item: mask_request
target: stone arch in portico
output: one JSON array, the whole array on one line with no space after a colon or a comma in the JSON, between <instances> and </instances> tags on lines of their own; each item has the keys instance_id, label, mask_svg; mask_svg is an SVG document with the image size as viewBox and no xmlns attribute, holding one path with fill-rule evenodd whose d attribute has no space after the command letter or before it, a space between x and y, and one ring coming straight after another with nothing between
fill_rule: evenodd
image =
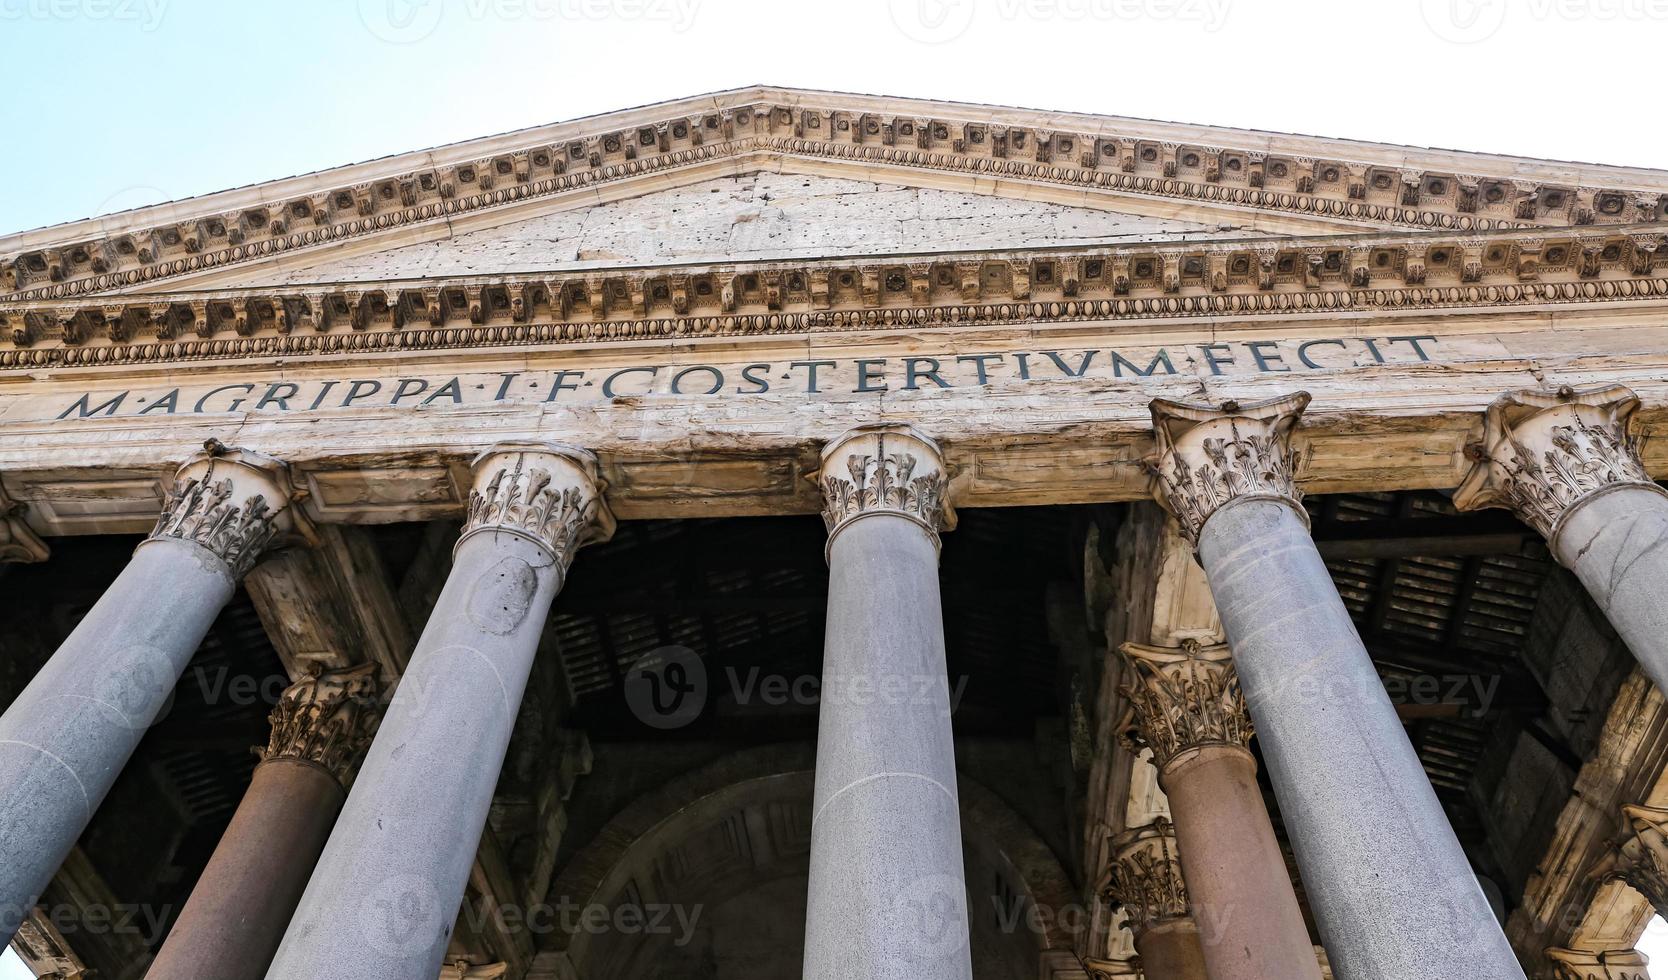
<instances>
[{"instance_id":1,"label":"stone arch in portico","mask_svg":"<svg viewBox=\"0 0 1668 980\"><path fill-rule=\"evenodd\" d=\"M735 753L672 781L626 806L571 860L552 887L549 900L556 909L574 910L551 942L569 975L580 980L798 977L801 965L810 843L814 754L809 744L778 744ZM975 975L980 980L1019 980L1035 976L1044 951L1070 948L1077 892L1053 852L1016 812L989 789L962 774L959 784ZM642 908L654 928L639 928L621 908ZM587 928L580 909L606 909L606 926L595 911Z\"/></svg>"}]
</instances>

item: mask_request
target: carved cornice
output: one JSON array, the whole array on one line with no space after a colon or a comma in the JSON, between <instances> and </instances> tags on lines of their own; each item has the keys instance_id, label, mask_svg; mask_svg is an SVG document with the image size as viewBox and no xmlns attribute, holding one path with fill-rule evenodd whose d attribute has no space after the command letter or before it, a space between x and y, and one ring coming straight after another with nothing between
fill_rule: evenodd
<instances>
[{"instance_id":1,"label":"carved cornice","mask_svg":"<svg viewBox=\"0 0 1668 980\"><path fill-rule=\"evenodd\" d=\"M1622 809L1628 832L1617 844L1615 875L1641 894L1661 915L1668 916L1668 808L1643 805L1626 805Z\"/></svg>"},{"instance_id":2,"label":"carved cornice","mask_svg":"<svg viewBox=\"0 0 1668 980\"><path fill-rule=\"evenodd\" d=\"M1137 938L1149 927L1166 921L1188 917L1190 913L1188 895L1177 851L1173 825L1161 816L1151 824L1123 832L1114 841L1114 861L1110 869L1103 898L1114 908L1123 908L1127 911L1126 925Z\"/></svg>"},{"instance_id":3,"label":"carved cornice","mask_svg":"<svg viewBox=\"0 0 1668 980\"><path fill-rule=\"evenodd\" d=\"M587 343L996 324L1216 316L1259 317L1358 312L1419 316L1435 309L1668 301L1668 280L1635 260L1643 242L1661 233L1616 233L1603 242L1590 269L1575 238L1548 242L1511 234L1458 239L1369 236L1247 241L1146 243L1067 250L1048 249L655 267L515 275L99 296L82 300L0 301L0 369L109 365L256 356L325 356L340 353Z\"/></svg>"},{"instance_id":4,"label":"carved cornice","mask_svg":"<svg viewBox=\"0 0 1668 980\"><path fill-rule=\"evenodd\" d=\"M1577 391L1566 386L1555 391L1524 390L1501 395L1486 410L1483 442L1468 449L1474 465L1452 499L1458 509L1467 510L1491 507L1507 507L1542 534L1557 553L1557 538L1567 515L1578 505L1596 495L1621 487L1638 487L1664 493L1648 476L1638 454L1637 436L1630 432L1629 422L1639 406L1638 398L1626 387L1617 385Z\"/></svg>"},{"instance_id":5,"label":"carved cornice","mask_svg":"<svg viewBox=\"0 0 1668 980\"><path fill-rule=\"evenodd\" d=\"M186 461L177 471L174 485L146 542L169 539L191 541L223 559L234 578L242 578L274 541L292 537L309 540L312 534L310 521L293 503L297 496L289 481L287 466L275 459L247 450L227 447L211 439L203 450Z\"/></svg>"},{"instance_id":6,"label":"carved cornice","mask_svg":"<svg viewBox=\"0 0 1668 980\"><path fill-rule=\"evenodd\" d=\"M479 532L507 533L529 539L545 549L565 573L580 546L610 539L616 524L604 497L606 485L599 474L595 456L586 450L546 443L504 443L487 450L473 462L473 484L468 498L467 517L457 545Z\"/></svg>"},{"instance_id":7,"label":"carved cornice","mask_svg":"<svg viewBox=\"0 0 1668 980\"><path fill-rule=\"evenodd\" d=\"M905 517L923 526L937 545L939 531L952 527L955 518L947 498L947 480L943 458L936 443L906 424L882 424L856 427L824 446L817 478L823 501L822 513L828 533L828 551L839 532L860 518L883 512Z\"/></svg>"},{"instance_id":8,"label":"carved cornice","mask_svg":"<svg viewBox=\"0 0 1668 980\"><path fill-rule=\"evenodd\" d=\"M296 681L283 692L269 717L271 731L267 747L256 751L263 763L283 759L311 762L328 771L346 791L373 739L381 719L380 692L374 663L343 670L316 673Z\"/></svg>"},{"instance_id":9,"label":"carved cornice","mask_svg":"<svg viewBox=\"0 0 1668 980\"><path fill-rule=\"evenodd\" d=\"M1243 498L1274 499L1287 503L1307 522L1294 476L1300 456L1290 445L1291 436L1311 398L1305 391L1242 406L1232 401L1217 407L1155 399L1151 404L1157 448L1155 497L1176 516L1182 532L1196 548L1205 521L1228 502Z\"/></svg>"},{"instance_id":10,"label":"carved cornice","mask_svg":"<svg viewBox=\"0 0 1668 980\"><path fill-rule=\"evenodd\" d=\"M1553 966L1552 980L1649 980L1647 973L1647 958L1635 950L1584 951L1550 947L1545 954Z\"/></svg>"},{"instance_id":11,"label":"carved cornice","mask_svg":"<svg viewBox=\"0 0 1668 980\"><path fill-rule=\"evenodd\" d=\"M1465 172L1446 172L1436 159L1415 168L1401 161L1419 151L1398 151L1396 162L1366 152L1351 160L1352 144L1329 142L1345 156L1317 156L1315 140L1222 130L1188 132L1197 128L1082 116L1082 128L1032 127L1005 112L974 106L922 105L923 112L900 115L857 97L755 90L720 108L665 107L664 119L634 111L526 133L524 145L501 137L398 158L376 170L361 166L263 186L264 195L219 194L117 218L89 238L87 223L11 237L15 250L0 254L0 289L29 299L89 294L313 249L383 232L566 195L592 195L598 186L691 168L784 157L846 160L877 167L972 175L1338 221L1471 231L1516 227L1601 225L1660 220L1665 182L1616 168L1616 177L1635 185L1603 187L1529 176L1533 162L1484 158L1466 161ZM1492 163L1501 173L1478 173Z\"/></svg>"},{"instance_id":12,"label":"carved cornice","mask_svg":"<svg viewBox=\"0 0 1668 980\"><path fill-rule=\"evenodd\" d=\"M1132 736L1133 748L1148 747L1153 751L1153 763L1163 774L1207 747L1224 747L1249 754L1248 744L1254 732L1229 648L1222 644L1206 646L1189 639L1178 649L1127 643L1119 648L1130 669L1130 681L1120 689L1131 706L1137 726L1125 735Z\"/></svg>"}]
</instances>

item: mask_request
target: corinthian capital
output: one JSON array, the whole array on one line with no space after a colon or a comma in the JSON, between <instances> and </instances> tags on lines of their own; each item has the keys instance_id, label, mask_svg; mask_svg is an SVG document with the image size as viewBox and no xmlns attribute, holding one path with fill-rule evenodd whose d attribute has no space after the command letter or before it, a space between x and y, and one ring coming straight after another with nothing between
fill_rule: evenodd
<instances>
[{"instance_id":1,"label":"corinthian capital","mask_svg":"<svg viewBox=\"0 0 1668 980\"><path fill-rule=\"evenodd\" d=\"M1626 805L1622 809L1627 830L1618 842L1614 858L1616 875L1649 901L1659 914L1668 915L1668 809L1644 805Z\"/></svg>"},{"instance_id":2,"label":"corinthian capital","mask_svg":"<svg viewBox=\"0 0 1668 980\"><path fill-rule=\"evenodd\" d=\"M936 539L939 531L953 527L954 516L946 498L947 480L942 454L933 441L906 424L865 425L851 430L824 446L817 481L823 497L823 515L831 544L835 536L852 521L877 513L895 514L917 522Z\"/></svg>"},{"instance_id":3,"label":"corinthian capital","mask_svg":"<svg viewBox=\"0 0 1668 980\"><path fill-rule=\"evenodd\" d=\"M1124 832L1113 840L1114 857L1104 892L1105 899L1115 908L1121 907L1127 911L1126 925L1137 938L1148 928L1172 920L1186 918L1190 913L1189 901L1176 846L1174 828L1166 818L1161 817L1150 824Z\"/></svg>"},{"instance_id":4,"label":"corinthian capital","mask_svg":"<svg viewBox=\"0 0 1668 980\"><path fill-rule=\"evenodd\" d=\"M1231 401L1217 408L1156 399L1150 404L1158 452L1155 497L1176 516L1184 534L1195 547L1205 522L1226 504L1245 497L1286 501L1307 521L1294 477L1300 455L1290 447L1290 437L1311 397L1304 391L1285 396L1243 406Z\"/></svg>"},{"instance_id":5,"label":"corinthian capital","mask_svg":"<svg viewBox=\"0 0 1668 980\"><path fill-rule=\"evenodd\" d=\"M519 536L533 541L550 553L564 572L570 567L575 553L585 544L609 539L616 524L604 498L605 483L599 476L596 457L586 450L546 443L506 443L495 446L475 459L467 519L458 543L474 534L487 531Z\"/></svg>"},{"instance_id":6,"label":"corinthian capital","mask_svg":"<svg viewBox=\"0 0 1668 980\"><path fill-rule=\"evenodd\" d=\"M327 770L346 789L369 747L381 719L379 688L373 663L344 670L317 673L298 680L283 692L269 717L271 731L267 748L256 751L263 763L283 758L310 762Z\"/></svg>"},{"instance_id":7,"label":"corinthian capital","mask_svg":"<svg viewBox=\"0 0 1668 980\"><path fill-rule=\"evenodd\" d=\"M1619 385L1577 391L1566 386L1554 392L1529 390L1508 393L1497 398L1486 411L1483 444L1473 449L1474 465L1453 497L1454 506L1462 510L1496 507L1508 507L1554 544L1564 518L1577 504L1615 488L1632 486L1661 491L1648 476L1637 454L1637 438L1629 432L1629 422L1640 403L1631 390Z\"/></svg>"},{"instance_id":8,"label":"corinthian capital","mask_svg":"<svg viewBox=\"0 0 1668 980\"><path fill-rule=\"evenodd\" d=\"M216 440L209 440L204 450L187 459L177 471L174 486L147 541L173 538L193 542L222 558L235 578L246 574L270 545L287 537L312 538L312 524L294 504L298 497L291 484L286 464L257 452L224 446Z\"/></svg>"},{"instance_id":9,"label":"corinthian capital","mask_svg":"<svg viewBox=\"0 0 1668 980\"><path fill-rule=\"evenodd\" d=\"M1137 725L1135 732L1139 743L1153 749L1153 763L1162 774L1211 745L1245 751L1254 731L1240 687L1231 654L1227 645L1202 645L1194 640L1184 640L1181 649L1126 644L1119 648L1131 670L1131 680L1121 688L1132 707Z\"/></svg>"},{"instance_id":10,"label":"corinthian capital","mask_svg":"<svg viewBox=\"0 0 1668 980\"><path fill-rule=\"evenodd\" d=\"M1647 973L1647 958L1635 950L1581 951L1562 948L1548 948L1545 954L1553 966L1552 980L1649 980Z\"/></svg>"}]
</instances>

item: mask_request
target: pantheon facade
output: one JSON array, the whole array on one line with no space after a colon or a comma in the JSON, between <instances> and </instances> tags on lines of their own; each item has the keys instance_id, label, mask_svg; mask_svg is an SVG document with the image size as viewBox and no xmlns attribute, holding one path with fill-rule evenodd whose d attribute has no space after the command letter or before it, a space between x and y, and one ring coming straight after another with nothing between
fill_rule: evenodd
<instances>
[{"instance_id":1,"label":"pantheon facade","mask_svg":"<svg viewBox=\"0 0 1668 980\"><path fill-rule=\"evenodd\" d=\"M599 115L0 237L0 934L39 975L67 980L1320 980L1644 980L1640 939L1668 892L1668 417L1667 172L1097 116L758 87Z\"/></svg>"}]
</instances>

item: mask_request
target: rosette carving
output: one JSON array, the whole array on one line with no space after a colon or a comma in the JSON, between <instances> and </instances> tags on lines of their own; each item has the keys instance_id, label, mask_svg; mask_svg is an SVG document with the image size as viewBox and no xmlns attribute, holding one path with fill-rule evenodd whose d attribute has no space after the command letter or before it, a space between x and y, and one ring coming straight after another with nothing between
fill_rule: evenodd
<instances>
[{"instance_id":1,"label":"rosette carving","mask_svg":"<svg viewBox=\"0 0 1668 980\"><path fill-rule=\"evenodd\" d=\"M291 505L293 494L284 464L258 453L224 446L211 439L204 450L186 461L177 472L175 482L147 541L172 538L196 543L224 560L235 578L241 578L276 539L292 533L307 537L312 525Z\"/></svg>"},{"instance_id":2,"label":"rosette carving","mask_svg":"<svg viewBox=\"0 0 1668 980\"><path fill-rule=\"evenodd\" d=\"M1195 547L1205 522L1219 509L1235 499L1251 497L1286 501L1306 520L1294 478L1300 455L1290 447L1290 437L1311 397L1305 391L1245 406L1230 401L1219 408L1154 399L1151 406L1157 449L1155 497L1175 515L1184 534Z\"/></svg>"},{"instance_id":3,"label":"rosette carving","mask_svg":"<svg viewBox=\"0 0 1668 980\"><path fill-rule=\"evenodd\" d=\"M1189 900L1177 851L1173 825L1166 818L1160 817L1150 824L1124 832L1113 841L1114 857L1103 896L1112 907L1125 909L1127 913L1126 925L1138 939L1145 929L1168 920L1188 917L1190 913Z\"/></svg>"},{"instance_id":4,"label":"rosette carving","mask_svg":"<svg viewBox=\"0 0 1668 980\"><path fill-rule=\"evenodd\" d=\"M1486 411L1484 441L1468 450L1475 463L1454 497L1455 506L1463 510L1493 507L1507 507L1553 542L1569 510L1595 495L1619 487L1635 486L1661 492L1646 472L1638 454L1638 441L1629 424L1640 403L1635 395L1621 385L1579 391L1565 386L1554 392L1528 390L1508 393L1495 400Z\"/></svg>"},{"instance_id":5,"label":"rosette carving","mask_svg":"<svg viewBox=\"0 0 1668 980\"><path fill-rule=\"evenodd\" d=\"M255 751L263 762L290 758L314 763L330 772L346 790L370 745L381 719L380 691L373 664L367 664L345 670L315 673L297 681L284 690L269 717L271 731L267 747Z\"/></svg>"},{"instance_id":6,"label":"rosette carving","mask_svg":"<svg viewBox=\"0 0 1668 980\"><path fill-rule=\"evenodd\" d=\"M532 540L546 549L565 572L570 567L575 553L583 545L611 537L615 524L603 496L605 485L599 475L595 456L583 450L548 444L504 444L483 453L474 463L474 484L469 495L468 514L459 542L482 530L509 533Z\"/></svg>"},{"instance_id":7,"label":"rosette carving","mask_svg":"<svg viewBox=\"0 0 1668 980\"><path fill-rule=\"evenodd\" d=\"M1206 646L1188 638L1180 649L1127 644L1119 648L1131 670L1131 680L1120 689L1131 704L1134 726L1124 734L1137 746L1153 749L1153 763L1161 772L1202 748L1219 745L1245 751L1254 731L1229 648L1225 645Z\"/></svg>"},{"instance_id":8,"label":"rosette carving","mask_svg":"<svg viewBox=\"0 0 1668 980\"><path fill-rule=\"evenodd\" d=\"M896 513L918 522L934 535L953 524L953 515L947 503L947 481L942 457L935 443L906 425L863 426L842 436L825 447L817 481L823 497L822 514L831 539L849 522L873 512Z\"/></svg>"}]
</instances>

